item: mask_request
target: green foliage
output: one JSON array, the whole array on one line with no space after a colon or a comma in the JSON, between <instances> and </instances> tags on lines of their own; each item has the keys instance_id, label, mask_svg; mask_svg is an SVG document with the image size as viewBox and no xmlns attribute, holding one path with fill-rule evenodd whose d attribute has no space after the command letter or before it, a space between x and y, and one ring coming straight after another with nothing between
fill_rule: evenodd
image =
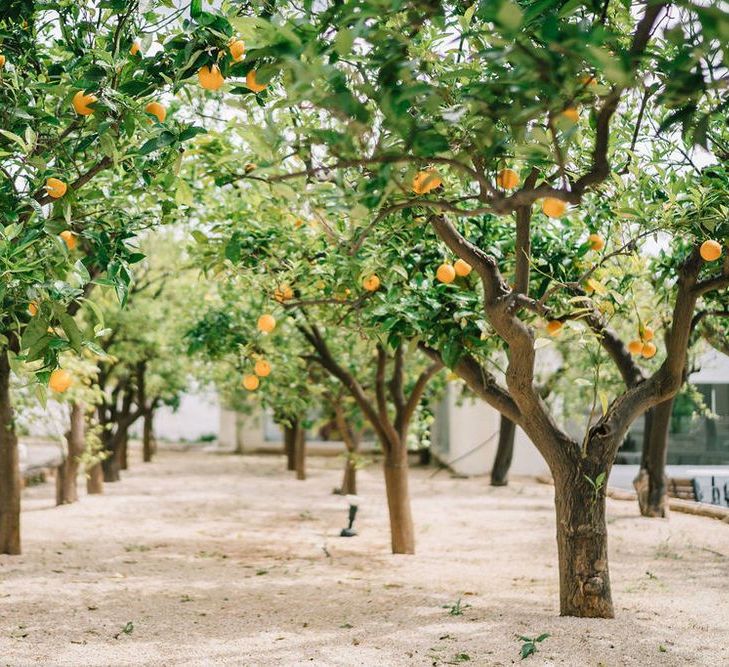
<instances>
[{"instance_id":1,"label":"green foliage","mask_svg":"<svg viewBox=\"0 0 729 667\"><path fill-rule=\"evenodd\" d=\"M517 635L517 638L523 643L520 652L520 658L523 660L533 655L537 652L538 645L550 636L548 633L544 633L534 638Z\"/></svg>"}]
</instances>

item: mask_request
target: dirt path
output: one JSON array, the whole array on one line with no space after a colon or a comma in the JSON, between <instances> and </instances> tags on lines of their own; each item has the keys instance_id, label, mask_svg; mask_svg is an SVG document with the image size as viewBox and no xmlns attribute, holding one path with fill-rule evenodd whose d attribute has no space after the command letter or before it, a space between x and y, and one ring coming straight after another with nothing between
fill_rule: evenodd
<instances>
[{"instance_id":1,"label":"dirt path","mask_svg":"<svg viewBox=\"0 0 729 667\"><path fill-rule=\"evenodd\" d=\"M632 503L610 501L610 548L616 621L559 619L551 488L527 482L492 490L483 479L453 480L445 473L413 472L413 488L418 556L389 556L386 511L380 471L374 466L360 473L363 507L356 524L362 535L351 539L336 537L346 518L344 499L329 494L340 478L338 459L313 459L310 480L299 483L283 470L283 459L163 452L156 463L143 465L133 458L133 469L103 497L85 497L76 505L53 509L51 484L27 490L23 517L24 557L0 557L0 665L198 665L351 665L384 666L461 664L506 666L518 661L520 643L514 635L550 634L526 665L729 665L729 526L716 521L674 513L669 522L639 518ZM460 614L449 613L460 598Z\"/></svg>"}]
</instances>

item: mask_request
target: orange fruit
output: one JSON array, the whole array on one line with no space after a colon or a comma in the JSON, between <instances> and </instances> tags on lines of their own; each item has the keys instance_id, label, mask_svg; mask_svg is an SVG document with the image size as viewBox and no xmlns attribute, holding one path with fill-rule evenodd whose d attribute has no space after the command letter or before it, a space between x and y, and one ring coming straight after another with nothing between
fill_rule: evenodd
<instances>
[{"instance_id":1,"label":"orange fruit","mask_svg":"<svg viewBox=\"0 0 729 667\"><path fill-rule=\"evenodd\" d=\"M259 317L257 324L258 330L264 333L271 333L275 329L276 325L276 321L274 317L270 314L264 314Z\"/></svg>"},{"instance_id":2,"label":"orange fruit","mask_svg":"<svg viewBox=\"0 0 729 667\"><path fill-rule=\"evenodd\" d=\"M281 284L274 292L274 297L277 302L282 303L293 298L293 291L291 287L287 284Z\"/></svg>"},{"instance_id":3,"label":"orange fruit","mask_svg":"<svg viewBox=\"0 0 729 667\"><path fill-rule=\"evenodd\" d=\"M245 173L247 174L253 171L258 167L255 163L247 163L244 168Z\"/></svg>"},{"instance_id":4,"label":"orange fruit","mask_svg":"<svg viewBox=\"0 0 729 667\"><path fill-rule=\"evenodd\" d=\"M65 242L68 249L70 250L74 250L77 244L77 239L75 234L68 230L64 230L66 231L61 232L59 236Z\"/></svg>"},{"instance_id":5,"label":"orange fruit","mask_svg":"<svg viewBox=\"0 0 729 667\"><path fill-rule=\"evenodd\" d=\"M58 393L63 393L68 390L72 383L72 377L69 371L62 369L56 369L50 374L49 385L50 389Z\"/></svg>"},{"instance_id":6,"label":"orange fruit","mask_svg":"<svg viewBox=\"0 0 729 667\"><path fill-rule=\"evenodd\" d=\"M580 78L580 83L584 85L585 86L591 86L596 84L596 80L593 76L586 74Z\"/></svg>"},{"instance_id":7,"label":"orange fruit","mask_svg":"<svg viewBox=\"0 0 729 667\"><path fill-rule=\"evenodd\" d=\"M547 323L546 328L547 332L553 336L557 335L563 326L563 322L556 320L552 320Z\"/></svg>"},{"instance_id":8,"label":"orange fruit","mask_svg":"<svg viewBox=\"0 0 729 667\"><path fill-rule=\"evenodd\" d=\"M576 108L572 107L568 107L561 112L561 116L566 119L573 123L577 123L579 120L579 113Z\"/></svg>"},{"instance_id":9,"label":"orange fruit","mask_svg":"<svg viewBox=\"0 0 729 667\"><path fill-rule=\"evenodd\" d=\"M506 168L500 171L497 176L497 185L504 189L511 189L516 188L519 184L519 177L516 171Z\"/></svg>"},{"instance_id":10,"label":"orange fruit","mask_svg":"<svg viewBox=\"0 0 729 667\"><path fill-rule=\"evenodd\" d=\"M75 111L80 115L88 116L94 113L94 109L90 108L90 105L98 101L98 98L92 94L85 94L84 91L77 91L72 100L72 105Z\"/></svg>"},{"instance_id":11,"label":"orange fruit","mask_svg":"<svg viewBox=\"0 0 729 667\"><path fill-rule=\"evenodd\" d=\"M457 276L462 277L468 276L472 270L472 266L464 260L459 258L454 264L454 269Z\"/></svg>"},{"instance_id":12,"label":"orange fruit","mask_svg":"<svg viewBox=\"0 0 729 667\"><path fill-rule=\"evenodd\" d=\"M588 239L591 249L598 252L602 250L605 246L605 241L602 236L596 233L594 233L589 235Z\"/></svg>"},{"instance_id":13,"label":"orange fruit","mask_svg":"<svg viewBox=\"0 0 729 667\"><path fill-rule=\"evenodd\" d=\"M2 54L0 52L0 69L4 68L4 67L6 63L6 57Z\"/></svg>"},{"instance_id":14,"label":"orange fruit","mask_svg":"<svg viewBox=\"0 0 729 667\"><path fill-rule=\"evenodd\" d=\"M256 375L248 374L243 377L242 383L241 383L244 388L249 391L255 391L259 387L260 383L259 379Z\"/></svg>"},{"instance_id":15,"label":"orange fruit","mask_svg":"<svg viewBox=\"0 0 729 667\"><path fill-rule=\"evenodd\" d=\"M211 66L207 65L200 68L198 72L198 79L199 83L204 89L214 91L219 89L224 83L224 78L222 75L218 66L214 64Z\"/></svg>"},{"instance_id":16,"label":"orange fruit","mask_svg":"<svg viewBox=\"0 0 729 667\"><path fill-rule=\"evenodd\" d=\"M638 355L642 353L643 348L643 344L641 340L636 339L632 341L628 344L628 348L631 354Z\"/></svg>"},{"instance_id":17,"label":"orange fruit","mask_svg":"<svg viewBox=\"0 0 729 667\"><path fill-rule=\"evenodd\" d=\"M656 346L652 342L648 342L643 344L641 353L643 357L647 359L651 358L656 355L657 350Z\"/></svg>"},{"instance_id":18,"label":"orange fruit","mask_svg":"<svg viewBox=\"0 0 729 667\"><path fill-rule=\"evenodd\" d=\"M134 41L130 48L129 52L131 56L134 56L138 54L140 50L140 46L139 42L135 41Z\"/></svg>"},{"instance_id":19,"label":"orange fruit","mask_svg":"<svg viewBox=\"0 0 729 667\"><path fill-rule=\"evenodd\" d=\"M245 45L244 41L240 40L233 40L229 45L229 50L232 58L235 62L239 62L244 59L245 49Z\"/></svg>"},{"instance_id":20,"label":"orange fruit","mask_svg":"<svg viewBox=\"0 0 729 667\"><path fill-rule=\"evenodd\" d=\"M442 184L442 179L436 170L432 168L417 172L413 179L412 184L412 189L415 194L425 194L441 186Z\"/></svg>"},{"instance_id":21,"label":"orange fruit","mask_svg":"<svg viewBox=\"0 0 729 667\"><path fill-rule=\"evenodd\" d=\"M263 377L267 377L271 372L271 368L270 363L263 359L259 359L255 364L254 371L257 376Z\"/></svg>"},{"instance_id":22,"label":"orange fruit","mask_svg":"<svg viewBox=\"0 0 729 667\"><path fill-rule=\"evenodd\" d=\"M642 340L647 342L653 340L654 336L654 331L649 327L644 327L643 331Z\"/></svg>"},{"instance_id":23,"label":"orange fruit","mask_svg":"<svg viewBox=\"0 0 729 667\"><path fill-rule=\"evenodd\" d=\"M456 276L456 270L452 265L447 263L442 263L438 268L436 273L436 277L440 282L448 284L453 282Z\"/></svg>"},{"instance_id":24,"label":"orange fruit","mask_svg":"<svg viewBox=\"0 0 729 667\"><path fill-rule=\"evenodd\" d=\"M152 115L156 116L159 122L161 123L165 121L167 113L166 108L160 103L155 101L147 104L145 108L145 112Z\"/></svg>"},{"instance_id":25,"label":"orange fruit","mask_svg":"<svg viewBox=\"0 0 729 667\"><path fill-rule=\"evenodd\" d=\"M706 261L715 261L722 255L722 247L720 243L714 240L707 240L700 246L700 256Z\"/></svg>"},{"instance_id":26,"label":"orange fruit","mask_svg":"<svg viewBox=\"0 0 729 667\"><path fill-rule=\"evenodd\" d=\"M27 309L29 313L31 316L35 316L37 314L38 310L38 306L36 302L30 302L28 305Z\"/></svg>"},{"instance_id":27,"label":"orange fruit","mask_svg":"<svg viewBox=\"0 0 729 667\"><path fill-rule=\"evenodd\" d=\"M380 284L380 279L376 274L372 274L363 280L363 285L364 289L371 292L375 291L379 288Z\"/></svg>"},{"instance_id":28,"label":"orange fruit","mask_svg":"<svg viewBox=\"0 0 729 667\"><path fill-rule=\"evenodd\" d=\"M264 90L267 86L267 84L263 84L257 83L256 78L256 70L250 70L246 76L246 83L247 87L255 93L258 93Z\"/></svg>"},{"instance_id":29,"label":"orange fruit","mask_svg":"<svg viewBox=\"0 0 729 667\"><path fill-rule=\"evenodd\" d=\"M59 179L51 177L47 179L46 184L46 190L48 195L53 198L56 199L63 197L67 190L67 184Z\"/></svg>"},{"instance_id":30,"label":"orange fruit","mask_svg":"<svg viewBox=\"0 0 729 667\"><path fill-rule=\"evenodd\" d=\"M567 209L567 203L559 199L551 197L545 197L542 203L542 210L549 218L561 218L565 213Z\"/></svg>"}]
</instances>

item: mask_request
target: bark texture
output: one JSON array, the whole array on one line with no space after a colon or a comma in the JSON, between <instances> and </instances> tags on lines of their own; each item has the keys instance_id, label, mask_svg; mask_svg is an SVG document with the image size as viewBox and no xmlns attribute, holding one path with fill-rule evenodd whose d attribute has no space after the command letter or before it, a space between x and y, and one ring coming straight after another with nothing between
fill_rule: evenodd
<instances>
[{"instance_id":1,"label":"bark texture","mask_svg":"<svg viewBox=\"0 0 729 667\"><path fill-rule=\"evenodd\" d=\"M82 403L75 402L71 405L69 430L66 434L67 444L67 452L63 462L57 467L56 484L56 505L75 503L78 499L78 489L77 484L80 462L79 457L83 454L85 446L85 427L86 419L85 408Z\"/></svg>"},{"instance_id":2,"label":"bark texture","mask_svg":"<svg viewBox=\"0 0 729 667\"><path fill-rule=\"evenodd\" d=\"M285 453L287 460L287 471L296 471L296 459L295 454L296 446L295 442L296 434L294 427L287 424L283 426L284 446Z\"/></svg>"},{"instance_id":3,"label":"bark texture","mask_svg":"<svg viewBox=\"0 0 729 667\"><path fill-rule=\"evenodd\" d=\"M654 407L646 417L646 429L640 470L634 482L634 486L637 492L641 514L647 518L666 517L668 513L667 477L665 473L671 417L674 402L674 398L670 398Z\"/></svg>"},{"instance_id":4,"label":"bark texture","mask_svg":"<svg viewBox=\"0 0 729 667\"><path fill-rule=\"evenodd\" d=\"M508 473L512 462L516 428L515 423L505 416L501 415L500 422L499 437L497 449L491 473L491 480L490 482L492 486L504 486L508 484Z\"/></svg>"},{"instance_id":5,"label":"bark texture","mask_svg":"<svg viewBox=\"0 0 729 667\"><path fill-rule=\"evenodd\" d=\"M608 565L605 494L601 491L596 494L594 489L584 478L580 479L573 470L565 470L554 476L560 582L560 615L601 618L614 618Z\"/></svg>"},{"instance_id":6,"label":"bark texture","mask_svg":"<svg viewBox=\"0 0 729 667\"><path fill-rule=\"evenodd\" d=\"M87 493L91 495L103 494L104 474L102 464L99 461L87 469Z\"/></svg>"},{"instance_id":7,"label":"bark texture","mask_svg":"<svg viewBox=\"0 0 729 667\"><path fill-rule=\"evenodd\" d=\"M387 454L384 461L384 473L391 531L391 545L393 554L415 554L415 539L408 484L408 465L407 450L404 446Z\"/></svg>"},{"instance_id":8,"label":"bark texture","mask_svg":"<svg viewBox=\"0 0 729 667\"><path fill-rule=\"evenodd\" d=\"M10 368L7 348L0 350L0 554L17 555L21 553L20 518L20 510L22 483L19 466L18 440L16 435L10 389Z\"/></svg>"},{"instance_id":9,"label":"bark texture","mask_svg":"<svg viewBox=\"0 0 729 667\"><path fill-rule=\"evenodd\" d=\"M295 422L294 431L295 465L297 480L306 480L306 435L304 426L300 420Z\"/></svg>"}]
</instances>

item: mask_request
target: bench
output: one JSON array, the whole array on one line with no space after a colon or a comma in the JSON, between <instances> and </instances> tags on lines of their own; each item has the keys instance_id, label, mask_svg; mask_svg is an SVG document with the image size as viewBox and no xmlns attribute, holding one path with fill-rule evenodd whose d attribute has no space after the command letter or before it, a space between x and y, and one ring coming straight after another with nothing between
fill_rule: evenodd
<instances>
[{"instance_id":1,"label":"bench","mask_svg":"<svg viewBox=\"0 0 729 667\"><path fill-rule=\"evenodd\" d=\"M676 498L694 501L701 501L702 493L696 479L692 478L669 478L668 483L668 496Z\"/></svg>"}]
</instances>

